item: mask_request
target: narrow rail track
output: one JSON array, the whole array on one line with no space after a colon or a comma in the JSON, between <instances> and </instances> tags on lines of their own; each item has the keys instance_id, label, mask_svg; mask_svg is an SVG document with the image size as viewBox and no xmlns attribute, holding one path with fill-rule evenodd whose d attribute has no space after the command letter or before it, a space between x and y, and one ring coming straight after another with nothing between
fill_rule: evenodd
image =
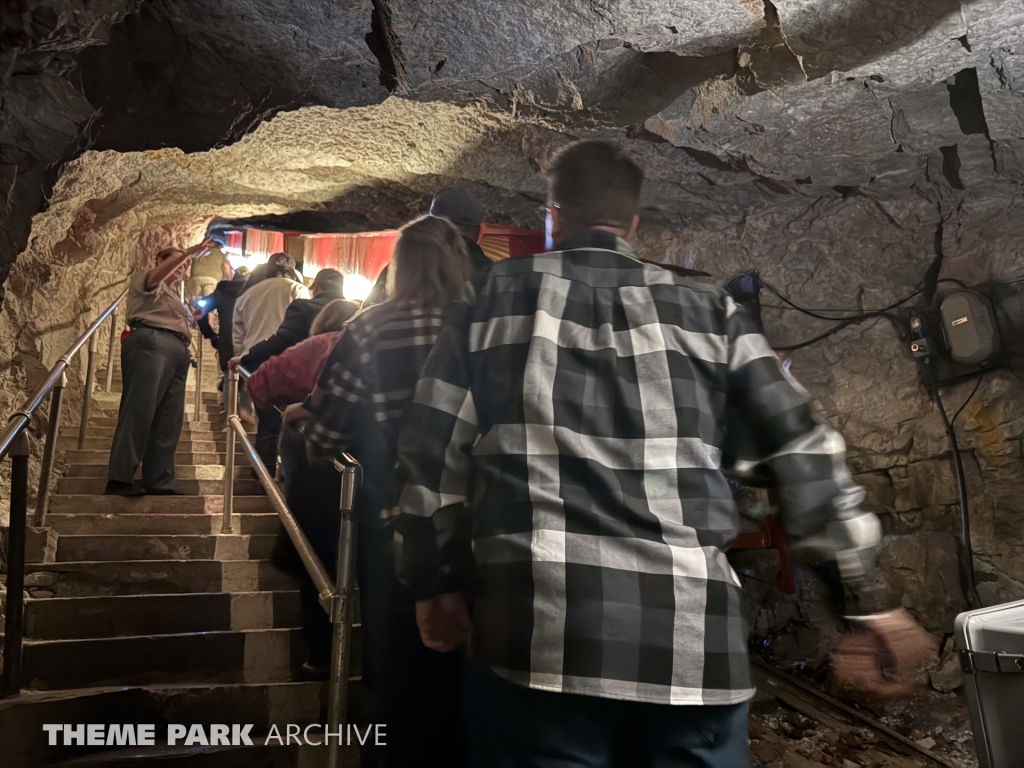
<instances>
[{"instance_id":1,"label":"narrow rail track","mask_svg":"<svg viewBox=\"0 0 1024 768\"><path fill-rule=\"evenodd\" d=\"M897 731L860 711L816 689L792 675L777 670L756 657L752 662L765 687L783 704L805 716L839 732L849 730L851 721L856 725L873 730L892 748L906 755L927 760L929 765L947 768L958 768L958 766L937 753L923 747Z\"/></svg>"}]
</instances>

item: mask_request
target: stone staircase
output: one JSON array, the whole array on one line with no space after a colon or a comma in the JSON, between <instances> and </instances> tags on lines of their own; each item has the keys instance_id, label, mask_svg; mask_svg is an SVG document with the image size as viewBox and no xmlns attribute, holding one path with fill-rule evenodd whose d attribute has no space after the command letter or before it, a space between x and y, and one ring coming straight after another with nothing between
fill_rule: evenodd
<instances>
[{"instance_id":1,"label":"stone staircase","mask_svg":"<svg viewBox=\"0 0 1024 768\"><path fill-rule=\"evenodd\" d=\"M63 425L57 447L65 461L65 472L54 484L45 526L51 530L48 561L27 564L22 697L0 702L0 764L8 768L49 765L134 765L133 759L192 766L321 766L326 750L319 748L142 748L111 751L95 747L48 747L41 723L157 723L158 739L164 723L254 723L253 734L266 733L270 725L325 723L326 685L290 682L305 659L296 579L276 569L270 559L281 525L241 449L235 457L233 534L221 535L226 439L213 370L205 377L200 413L192 414L194 381L190 379L186 420L176 458L179 496L109 497L102 495L119 399L119 393L95 393L85 450L77 450L78 423Z\"/></svg>"}]
</instances>

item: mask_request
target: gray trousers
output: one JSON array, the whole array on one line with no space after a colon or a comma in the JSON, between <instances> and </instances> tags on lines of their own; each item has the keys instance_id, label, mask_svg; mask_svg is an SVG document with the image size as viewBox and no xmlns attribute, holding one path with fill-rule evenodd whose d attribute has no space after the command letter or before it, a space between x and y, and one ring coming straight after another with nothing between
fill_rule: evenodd
<instances>
[{"instance_id":1,"label":"gray trousers","mask_svg":"<svg viewBox=\"0 0 1024 768\"><path fill-rule=\"evenodd\" d=\"M183 425L186 383L191 357L188 347L172 333L141 327L133 330L121 347L123 385L118 418L109 461L108 480L132 484L135 472L141 463L143 487L147 490L174 489L175 454Z\"/></svg>"}]
</instances>

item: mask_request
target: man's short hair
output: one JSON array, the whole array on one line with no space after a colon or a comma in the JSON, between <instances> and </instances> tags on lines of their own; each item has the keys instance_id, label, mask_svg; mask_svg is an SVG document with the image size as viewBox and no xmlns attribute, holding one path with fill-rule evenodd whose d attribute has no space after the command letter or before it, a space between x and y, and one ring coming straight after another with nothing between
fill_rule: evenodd
<instances>
[{"instance_id":1,"label":"man's short hair","mask_svg":"<svg viewBox=\"0 0 1024 768\"><path fill-rule=\"evenodd\" d=\"M337 270L330 268L326 268L320 270L315 277L311 286L311 290L315 290L320 294L326 295L338 299L343 298L344 276Z\"/></svg>"},{"instance_id":2,"label":"man's short hair","mask_svg":"<svg viewBox=\"0 0 1024 768\"><path fill-rule=\"evenodd\" d=\"M550 202L557 205L562 228L569 230L595 226L609 226L628 230L637 211L644 172L621 148L612 142L596 140L588 140L574 143L559 153L548 173Z\"/></svg>"}]
</instances>

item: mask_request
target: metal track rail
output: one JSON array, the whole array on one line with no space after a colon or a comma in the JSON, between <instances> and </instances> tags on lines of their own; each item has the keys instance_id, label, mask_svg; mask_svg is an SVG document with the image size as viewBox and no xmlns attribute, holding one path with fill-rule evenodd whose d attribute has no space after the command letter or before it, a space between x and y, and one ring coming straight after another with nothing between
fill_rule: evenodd
<instances>
[{"instance_id":1,"label":"metal track rail","mask_svg":"<svg viewBox=\"0 0 1024 768\"><path fill-rule=\"evenodd\" d=\"M830 723L809 708L800 708L798 702L791 702L785 695L785 688L795 689L815 699L878 732L887 740L896 744L945 768L956 768L955 765L936 753L921 746L904 735L854 708L822 692L793 676L775 669L761 659L753 658L751 663L773 681L782 691L782 697L795 706L804 715L818 720L827 726L832 727Z\"/></svg>"}]
</instances>

